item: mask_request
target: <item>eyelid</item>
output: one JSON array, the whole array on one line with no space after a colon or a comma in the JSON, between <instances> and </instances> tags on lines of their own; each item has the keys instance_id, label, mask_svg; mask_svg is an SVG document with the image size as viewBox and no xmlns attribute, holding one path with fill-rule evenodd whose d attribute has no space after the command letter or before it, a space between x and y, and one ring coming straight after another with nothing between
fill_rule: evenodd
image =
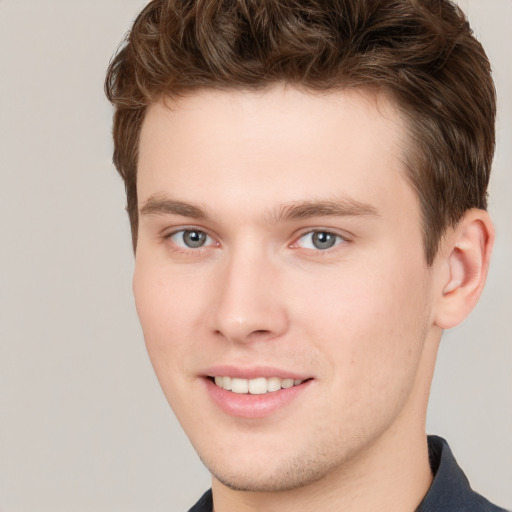
<instances>
[{"instance_id":1,"label":"eyelid","mask_svg":"<svg viewBox=\"0 0 512 512\"><path fill-rule=\"evenodd\" d=\"M164 230L160 236L163 242L170 242L177 250L186 251L198 252L210 247L220 247L220 243L215 235L211 234L208 229L194 225L177 226L168 230ZM302 229L294 238L293 242L289 244L289 247L295 249L305 249L313 252L326 253L331 251L343 243L347 243L352 241L352 235L345 232L341 233L336 229L323 227ZM331 234L337 238L336 244L331 247L323 249L319 248L303 248L298 242L307 235L311 236L315 233L326 233ZM174 236L188 231L197 231L203 233L207 236L207 241L204 245L194 248L180 245L170 239Z\"/></svg>"},{"instance_id":2,"label":"eyelid","mask_svg":"<svg viewBox=\"0 0 512 512\"><path fill-rule=\"evenodd\" d=\"M180 226L172 229L168 231L162 233L161 237L164 242L170 242L177 250L184 251L188 251L197 252L213 246L214 247L221 245L212 234L207 230L203 228L196 226ZM190 247L185 246L187 245L181 245L172 240L173 237L178 234L193 231L199 232L205 234L207 238L205 244L196 248ZM209 238L210 242L207 242Z\"/></svg>"},{"instance_id":3,"label":"eyelid","mask_svg":"<svg viewBox=\"0 0 512 512\"><path fill-rule=\"evenodd\" d=\"M351 240L349 236L345 234L339 233L336 229L328 228L310 228L310 229L302 231L299 235L295 237L294 241L290 245L291 248L301 248L306 250L324 253L328 252L334 249L343 243L350 242ZM316 233L327 233L332 235L336 237L337 239L336 243L331 247L323 249L313 247L311 248L304 248L299 245L299 241L303 238L307 236L312 236Z\"/></svg>"}]
</instances>

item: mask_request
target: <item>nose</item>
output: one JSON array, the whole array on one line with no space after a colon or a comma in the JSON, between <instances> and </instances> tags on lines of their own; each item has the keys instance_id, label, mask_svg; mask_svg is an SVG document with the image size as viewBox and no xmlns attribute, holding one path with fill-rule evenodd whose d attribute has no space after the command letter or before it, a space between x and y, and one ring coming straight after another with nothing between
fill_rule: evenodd
<instances>
[{"instance_id":1,"label":"nose","mask_svg":"<svg viewBox=\"0 0 512 512\"><path fill-rule=\"evenodd\" d=\"M216 288L209 313L210 317L210 327L216 335L235 343L249 343L257 340L264 341L275 339L283 335L289 327L289 318L286 306L285 294L281 284L281 273L278 267L262 254L249 254L240 252L232 255L223 263L223 267L216 277Z\"/></svg>"}]
</instances>

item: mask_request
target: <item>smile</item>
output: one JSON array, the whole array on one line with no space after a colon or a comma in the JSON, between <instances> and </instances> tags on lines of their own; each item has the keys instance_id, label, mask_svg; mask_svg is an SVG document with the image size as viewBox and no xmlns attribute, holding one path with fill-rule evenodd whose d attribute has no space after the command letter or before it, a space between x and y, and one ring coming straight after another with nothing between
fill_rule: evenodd
<instances>
[{"instance_id":1,"label":"smile","mask_svg":"<svg viewBox=\"0 0 512 512\"><path fill-rule=\"evenodd\" d=\"M298 379L294 379L288 378L282 379L278 377L272 377L268 378L264 377L259 377L252 379L248 379L225 376L215 376L213 379L216 385L220 388L239 394L251 394L260 395L275 392L283 389L287 389L301 384L305 381Z\"/></svg>"}]
</instances>

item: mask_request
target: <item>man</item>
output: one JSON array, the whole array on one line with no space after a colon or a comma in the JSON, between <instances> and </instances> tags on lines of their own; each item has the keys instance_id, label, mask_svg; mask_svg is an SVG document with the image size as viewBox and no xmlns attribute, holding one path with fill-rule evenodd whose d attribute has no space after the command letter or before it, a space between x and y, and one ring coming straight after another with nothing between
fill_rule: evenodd
<instances>
[{"instance_id":1,"label":"man","mask_svg":"<svg viewBox=\"0 0 512 512\"><path fill-rule=\"evenodd\" d=\"M425 416L436 354L443 330L462 322L479 299L487 272L495 232L486 210L486 192L494 147L495 96L488 61L461 12L447 0L340 0L335 2L171 1L152 1L137 18L126 42L110 66L105 88L116 109L114 120L115 163L125 182L136 259L133 289L149 355L165 395L198 454L212 474L212 486L192 511L360 511L501 510L472 491L443 439L425 436Z\"/></svg>"}]
</instances>

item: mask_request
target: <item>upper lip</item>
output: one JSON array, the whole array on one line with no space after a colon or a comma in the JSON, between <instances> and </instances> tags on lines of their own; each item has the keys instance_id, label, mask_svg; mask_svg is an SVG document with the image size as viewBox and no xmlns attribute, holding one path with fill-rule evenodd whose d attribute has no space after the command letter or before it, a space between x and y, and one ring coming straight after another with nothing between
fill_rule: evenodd
<instances>
[{"instance_id":1,"label":"upper lip","mask_svg":"<svg viewBox=\"0 0 512 512\"><path fill-rule=\"evenodd\" d=\"M230 365L217 365L204 369L206 370L201 374L206 377L225 376L247 379L252 379L260 377L270 378L273 377L277 377L283 379L296 379L305 380L311 378L311 375L307 375L299 372L278 368L266 366L259 366L245 367Z\"/></svg>"}]
</instances>

